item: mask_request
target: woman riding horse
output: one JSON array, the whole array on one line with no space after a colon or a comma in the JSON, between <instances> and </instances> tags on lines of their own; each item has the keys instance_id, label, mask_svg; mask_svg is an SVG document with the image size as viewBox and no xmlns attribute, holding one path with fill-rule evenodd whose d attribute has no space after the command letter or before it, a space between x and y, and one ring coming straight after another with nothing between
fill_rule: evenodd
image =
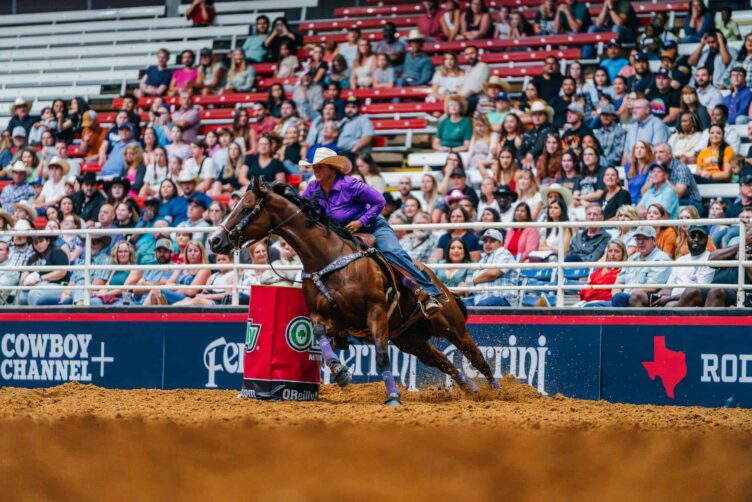
<instances>
[{"instance_id":1,"label":"woman riding horse","mask_svg":"<svg viewBox=\"0 0 752 502\"><path fill-rule=\"evenodd\" d=\"M329 217L345 227L352 233L363 232L372 234L375 239L375 247L390 262L395 264L409 274L418 283L409 285L418 298L422 311L426 317L433 317L443 308L439 299L441 292L437 286L431 282L427 274L418 268L407 253L401 246L393 230L380 214L386 202L382 194L358 179L348 175L353 166L347 157L337 155L333 150L326 148L317 148L312 164L300 160L300 166L313 168L314 178L306 188L301 197L316 201Z\"/></svg>"}]
</instances>

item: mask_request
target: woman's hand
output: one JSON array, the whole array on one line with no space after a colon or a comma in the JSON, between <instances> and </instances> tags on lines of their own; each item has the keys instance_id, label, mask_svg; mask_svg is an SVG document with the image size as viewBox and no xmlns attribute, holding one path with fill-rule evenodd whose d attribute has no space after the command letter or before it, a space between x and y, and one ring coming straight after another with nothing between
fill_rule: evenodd
<instances>
[{"instance_id":1,"label":"woman's hand","mask_svg":"<svg viewBox=\"0 0 752 502\"><path fill-rule=\"evenodd\" d=\"M346 225L346 229L352 233L355 233L359 231L363 226L363 224L358 220L353 220Z\"/></svg>"}]
</instances>

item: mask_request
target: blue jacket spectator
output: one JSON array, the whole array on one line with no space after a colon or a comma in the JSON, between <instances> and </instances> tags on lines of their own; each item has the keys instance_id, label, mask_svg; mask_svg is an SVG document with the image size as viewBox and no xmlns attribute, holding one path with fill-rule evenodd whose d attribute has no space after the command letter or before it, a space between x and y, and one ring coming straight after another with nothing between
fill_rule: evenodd
<instances>
[{"instance_id":1,"label":"blue jacket spectator","mask_svg":"<svg viewBox=\"0 0 752 502\"><path fill-rule=\"evenodd\" d=\"M692 0L689 5L689 9L684 21L684 29L685 35L681 42L688 43L696 43L701 41L704 35L710 33L714 26L712 13L710 13L702 0Z\"/></svg>"},{"instance_id":2,"label":"blue jacket spectator","mask_svg":"<svg viewBox=\"0 0 752 502\"><path fill-rule=\"evenodd\" d=\"M354 154L362 152L366 152L370 150L372 139L375 133L373 126L369 118L360 114L360 100L354 96L350 96L346 101L345 110L345 117L339 124L340 133L337 143L337 147L340 152L348 152Z\"/></svg>"},{"instance_id":3,"label":"blue jacket spectator","mask_svg":"<svg viewBox=\"0 0 752 502\"><path fill-rule=\"evenodd\" d=\"M746 85L746 81L747 71L742 67L737 67L731 70L729 81L731 86L731 93L724 97L723 102L729 110L728 124L745 124L750 120L748 115L752 98L752 92Z\"/></svg>"},{"instance_id":4,"label":"blue jacket spectator","mask_svg":"<svg viewBox=\"0 0 752 502\"><path fill-rule=\"evenodd\" d=\"M679 207L679 199L675 190L666 182L668 178L668 167L654 161L650 167L650 180L652 184L642 197L637 209L646 210L651 204L659 204L665 208L671 219L678 219Z\"/></svg>"},{"instance_id":5,"label":"blue jacket spectator","mask_svg":"<svg viewBox=\"0 0 752 502\"><path fill-rule=\"evenodd\" d=\"M130 123L126 122L118 127L119 139L121 140L112 145L107 155L107 159L102 167L100 174L100 178L108 179L120 175L125 165L124 152L127 145L136 141L133 138L134 129Z\"/></svg>"}]
</instances>

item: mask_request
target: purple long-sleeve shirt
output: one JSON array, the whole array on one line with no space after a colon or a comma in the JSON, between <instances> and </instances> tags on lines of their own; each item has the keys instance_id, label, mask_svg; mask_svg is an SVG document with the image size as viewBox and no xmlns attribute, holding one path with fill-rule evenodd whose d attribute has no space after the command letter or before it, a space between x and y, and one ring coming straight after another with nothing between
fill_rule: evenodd
<instances>
[{"instance_id":1,"label":"purple long-sleeve shirt","mask_svg":"<svg viewBox=\"0 0 752 502\"><path fill-rule=\"evenodd\" d=\"M318 182L312 179L301 197L311 199L318 194L318 202L332 219L343 225L355 220L359 221L367 228L380 214L385 205L385 200L381 193L354 177L339 175L335 180L330 190L327 198Z\"/></svg>"}]
</instances>

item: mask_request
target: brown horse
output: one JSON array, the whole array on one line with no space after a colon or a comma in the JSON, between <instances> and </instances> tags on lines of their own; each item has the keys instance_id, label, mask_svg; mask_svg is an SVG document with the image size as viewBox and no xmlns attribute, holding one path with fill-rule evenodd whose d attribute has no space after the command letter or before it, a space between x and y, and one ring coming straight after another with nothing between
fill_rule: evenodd
<instances>
[{"instance_id":1,"label":"brown horse","mask_svg":"<svg viewBox=\"0 0 752 502\"><path fill-rule=\"evenodd\" d=\"M425 365L437 368L450 376L465 391L474 391L478 388L438 350L428 342L432 336L444 338L456 346L485 377L492 386L499 387L490 367L466 330L466 311L463 304L442 284L429 269L424 268L431 278L443 291L443 308L440 314L429 320L422 315L415 297L389 270L376 253L363 251L359 242L345 229L327 217L316 203L300 198L294 188L284 184L266 185L253 178L242 199L210 238L209 243L213 252L225 254L273 234L281 236L297 253L307 274L303 284L304 299L311 313L310 317L325 360L338 384L344 386L351 382L348 369L340 362L331 346L328 336L340 338L350 336L374 342L377 364L387 387L386 405L400 405L400 395L393 378L387 347L389 341L403 351L414 355ZM327 267L332 272L317 274Z\"/></svg>"}]
</instances>

